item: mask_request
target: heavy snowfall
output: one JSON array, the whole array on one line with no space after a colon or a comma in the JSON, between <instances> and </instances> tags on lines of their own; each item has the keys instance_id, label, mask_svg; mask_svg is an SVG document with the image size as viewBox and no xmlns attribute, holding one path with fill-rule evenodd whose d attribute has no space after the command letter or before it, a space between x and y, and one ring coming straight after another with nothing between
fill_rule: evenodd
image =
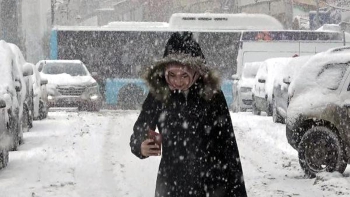
<instances>
[{"instance_id":1,"label":"heavy snowfall","mask_svg":"<svg viewBox=\"0 0 350 197\"><path fill-rule=\"evenodd\" d=\"M35 121L32 129L24 134L24 144L19 147L18 151L10 151L10 160L8 166L0 172L0 189L2 197L28 197L59 197L63 196L80 197L93 197L97 196L110 197L124 196L137 197L146 197L154 195L155 184L160 157L152 157L141 161L130 152L129 140L133 126L139 114L138 110L119 110L114 111L102 110L98 112L80 112L72 110L49 111L48 118L41 121ZM303 196L307 197L334 196L350 196L350 167L342 175L338 173L319 173L315 179L305 178L298 162L297 152L288 144L285 134L285 125L274 123L270 117L264 115L256 116L249 112L231 113L232 119L241 159L248 195L253 197L276 196Z\"/></svg>"}]
</instances>

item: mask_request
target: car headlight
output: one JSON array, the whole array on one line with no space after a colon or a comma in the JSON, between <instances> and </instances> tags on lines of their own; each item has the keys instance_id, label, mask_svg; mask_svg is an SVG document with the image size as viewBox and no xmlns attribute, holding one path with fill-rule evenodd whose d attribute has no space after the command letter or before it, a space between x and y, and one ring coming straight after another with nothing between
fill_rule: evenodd
<instances>
[{"instance_id":1,"label":"car headlight","mask_svg":"<svg viewBox=\"0 0 350 197\"><path fill-rule=\"evenodd\" d=\"M90 99L93 100L95 100L99 98L100 97L96 94L92 94L91 96L90 94Z\"/></svg>"}]
</instances>

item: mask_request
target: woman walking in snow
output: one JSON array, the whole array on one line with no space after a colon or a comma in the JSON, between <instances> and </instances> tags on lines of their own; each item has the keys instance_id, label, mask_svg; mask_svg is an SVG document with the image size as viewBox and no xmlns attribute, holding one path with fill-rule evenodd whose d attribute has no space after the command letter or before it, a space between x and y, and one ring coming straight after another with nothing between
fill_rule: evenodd
<instances>
[{"instance_id":1,"label":"woman walking in snow","mask_svg":"<svg viewBox=\"0 0 350 197\"><path fill-rule=\"evenodd\" d=\"M208 196L223 197L247 197L239 154L228 108L223 94L220 88L220 81L217 74L206 67L205 58L198 43L192 39L192 34L188 32L172 34L166 45L163 59L155 63L148 71L145 79L148 84L150 91L143 104L141 112L134 126L134 131L130 140L131 151L138 157L142 159L151 156L162 156L159 168L156 186L155 196L160 197L168 196L173 197L199 196L204 197ZM161 140L149 139L149 132L157 129L161 135L162 142L161 149L157 143Z\"/></svg>"}]
</instances>

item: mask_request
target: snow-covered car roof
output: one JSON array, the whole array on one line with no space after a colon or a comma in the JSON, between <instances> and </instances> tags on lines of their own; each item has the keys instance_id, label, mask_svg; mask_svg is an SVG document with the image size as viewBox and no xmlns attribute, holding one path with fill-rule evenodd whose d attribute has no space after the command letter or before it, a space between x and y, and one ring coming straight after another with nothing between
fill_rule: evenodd
<instances>
[{"instance_id":1,"label":"snow-covered car roof","mask_svg":"<svg viewBox=\"0 0 350 197\"><path fill-rule=\"evenodd\" d=\"M286 64L285 64L283 69L280 70L278 75L276 76L274 84L275 86L283 83L283 78L287 77L291 77L292 81L296 74L301 68L312 56L298 56L300 57L295 57L290 59L290 61Z\"/></svg>"},{"instance_id":2,"label":"snow-covered car roof","mask_svg":"<svg viewBox=\"0 0 350 197\"><path fill-rule=\"evenodd\" d=\"M278 76L286 67L286 66L292 58L290 57L281 57L277 58L270 58L266 60L265 61L266 66L268 71L266 78L266 91L268 95L269 98L272 98L272 96L274 85L274 81L277 75Z\"/></svg>"},{"instance_id":3,"label":"snow-covered car roof","mask_svg":"<svg viewBox=\"0 0 350 197\"><path fill-rule=\"evenodd\" d=\"M253 78L255 77L260 66L263 62L248 62L246 63L245 64L243 69L243 73L242 78Z\"/></svg>"},{"instance_id":4,"label":"snow-covered car roof","mask_svg":"<svg viewBox=\"0 0 350 197\"><path fill-rule=\"evenodd\" d=\"M245 63L243 70L242 77L239 81L239 86L242 87L253 87L254 83L254 78L255 80L256 75L261 64L265 64L264 63L263 61L259 62L249 62Z\"/></svg>"},{"instance_id":5,"label":"snow-covered car roof","mask_svg":"<svg viewBox=\"0 0 350 197\"><path fill-rule=\"evenodd\" d=\"M340 65L350 62L350 50L346 51L342 51L337 53L335 52L325 52L319 53L310 58L302 67L295 77L291 84L292 88L288 91L290 95L297 95L304 91L309 91L307 90L311 89L316 92L316 89L320 89L320 91L328 91L338 87L336 87L342 78L339 74L346 74L342 71L337 72L338 67L345 70L346 66L342 66ZM327 70L327 75L321 79L317 80L315 79L320 77L320 75Z\"/></svg>"}]
</instances>

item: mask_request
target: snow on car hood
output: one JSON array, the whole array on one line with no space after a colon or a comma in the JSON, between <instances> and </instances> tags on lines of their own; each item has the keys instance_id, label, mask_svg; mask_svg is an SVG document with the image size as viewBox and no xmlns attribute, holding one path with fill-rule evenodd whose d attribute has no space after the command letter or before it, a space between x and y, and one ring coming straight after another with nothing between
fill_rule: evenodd
<instances>
[{"instance_id":1,"label":"snow on car hood","mask_svg":"<svg viewBox=\"0 0 350 197\"><path fill-rule=\"evenodd\" d=\"M240 80L239 86L242 87L247 87L252 88L254 85L254 78L242 78L242 80Z\"/></svg>"},{"instance_id":2,"label":"snow on car hood","mask_svg":"<svg viewBox=\"0 0 350 197\"><path fill-rule=\"evenodd\" d=\"M42 76L48 79L48 84L57 85L65 85L80 86L89 85L96 82L97 81L90 76L91 75L85 76L72 76L66 73L54 75L46 74L41 73Z\"/></svg>"}]
</instances>

